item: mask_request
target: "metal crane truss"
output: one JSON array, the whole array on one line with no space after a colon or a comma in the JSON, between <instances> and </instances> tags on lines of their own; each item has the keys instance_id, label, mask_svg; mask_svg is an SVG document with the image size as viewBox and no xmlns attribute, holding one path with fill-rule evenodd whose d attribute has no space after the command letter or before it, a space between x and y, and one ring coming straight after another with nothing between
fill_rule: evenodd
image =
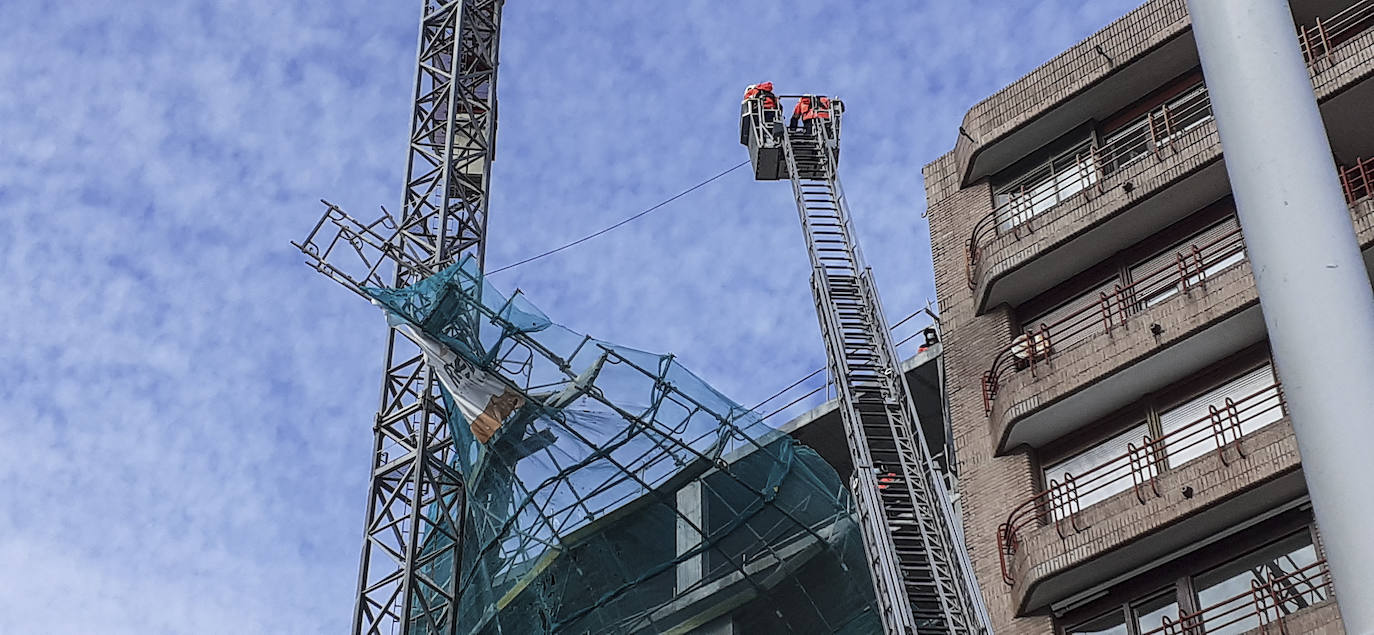
<instances>
[{"instance_id":1,"label":"metal crane truss","mask_svg":"<svg viewBox=\"0 0 1374 635\"><path fill-rule=\"evenodd\" d=\"M815 120L809 130L791 131L761 115L762 103L746 104L742 125L759 180L790 179L812 266L812 288L832 376L836 381L842 419L854 467L853 483L860 526L884 629L890 635L925 633L973 634L983 632L981 607L969 565L954 526L954 516L939 471L919 431L917 413L905 384L871 272L862 259L836 169L842 108L837 101L829 119Z\"/></svg>"},{"instance_id":2,"label":"metal crane truss","mask_svg":"<svg viewBox=\"0 0 1374 635\"><path fill-rule=\"evenodd\" d=\"M401 229L439 262L450 263L467 254L475 255L479 264L484 262L489 178L496 130L496 77L501 9L505 0L426 0L422 16L404 201L404 210Z\"/></svg>"},{"instance_id":3,"label":"metal crane truss","mask_svg":"<svg viewBox=\"0 0 1374 635\"><path fill-rule=\"evenodd\" d=\"M380 286L382 263L393 258L416 271L429 271L404 246L407 240L384 222L360 223L333 207L301 248L318 270L382 307L394 329L415 341L439 382L452 451L434 470L466 482L467 499L445 490L421 503L416 576L431 581L433 589L458 588L455 621L459 633L680 633L723 616L750 633L818 632L869 633L880 628L851 499L836 472L813 451L763 424L758 416L726 398L667 355L648 353L582 335L553 323L519 293L506 297L484 281L472 256L399 290ZM455 541L463 545L457 568L444 556ZM442 600L426 589L415 602Z\"/></svg>"},{"instance_id":4,"label":"metal crane truss","mask_svg":"<svg viewBox=\"0 0 1374 635\"><path fill-rule=\"evenodd\" d=\"M388 330L382 402L374 422L374 442L363 550L359 574L359 595L354 618L354 633L457 633L454 609L458 594L454 575L436 575L436 567L452 570L462 544L456 539L460 525L463 490L462 475L452 468L453 444L437 383L419 348L395 328ZM434 270L433 255L401 231L396 220L386 215L371 223L361 224L328 202L327 210L305 241L297 244L314 268L360 294L363 285L380 285L396 280L398 270L418 279Z\"/></svg>"},{"instance_id":5,"label":"metal crane truss","mask_svg":"<svg viewBox=\"0 0 1374 635\"><path fill-rule=\"evenodd\" d=\"M423 0L403 206L399 219L384 218L378 224L358 225L332 205L301 248L323 257L317 234L327 226L334 231L333 240L354 248L356 258L366 258L356 283L398 287L409 285L467 255L483 259L487 219L489 170L494 154L496 115L496 75L502 0ZM452 467L453 445L438 385L420 350L393 328L387 335L381 402L374 424L374 447L353 629L353 634L458 633L455 611L457 577L451 574L461 548L459 537L463 490L461 475ZM353 279L315 257L320 270L349 285ZM388 253L369 253L364 245L384 245Z\"/></svg>"}]
</instances>

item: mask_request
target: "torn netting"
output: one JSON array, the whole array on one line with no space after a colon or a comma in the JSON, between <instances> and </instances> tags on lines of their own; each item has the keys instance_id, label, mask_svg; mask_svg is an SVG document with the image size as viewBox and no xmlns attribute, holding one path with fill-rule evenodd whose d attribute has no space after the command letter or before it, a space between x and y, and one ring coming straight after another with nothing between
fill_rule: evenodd
<instances>
[{"instance_id":1,"label":"torn netting","mask_svg":"<svg viewBox=\"0 0 1374 635\"><path fill-rule=\"evenodd\" d=\"M457 623L461 633L577 633L686 632L713 619L729 619L751 632L878 632L872 590L850 498L834 470L819 455L766 425L666 355L648 353L581 335L554 323L518 293L508 298L489 286L470 258L405 289L365 289L396 327L417 343L440 382L455 447L452 463L465 482ZM427 562L425 573L441 587L449 586L456 569L451 561ZM425 549L447 548L442 532L431 532Z\"/></svg>"}]
</instances>

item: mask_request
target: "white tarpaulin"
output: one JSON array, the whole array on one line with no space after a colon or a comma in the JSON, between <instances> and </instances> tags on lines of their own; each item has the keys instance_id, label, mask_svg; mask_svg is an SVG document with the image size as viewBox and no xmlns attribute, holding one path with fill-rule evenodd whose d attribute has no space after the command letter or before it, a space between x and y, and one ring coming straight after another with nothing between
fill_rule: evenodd
<instances>
[{"instance_id":1,"label":"white tarpaulin","mask_svg":"<svg viewBox=\"0 0 1374 635\"><path fill-rule=\"evenodd\" d=\"M525 397L495 376L471 364L440 343L409 324L402 324L397 327L421 348L426 361L434 370L475 437L481 443L487 443L511 414L525 404Z\"/></svg>"}]
</instances>

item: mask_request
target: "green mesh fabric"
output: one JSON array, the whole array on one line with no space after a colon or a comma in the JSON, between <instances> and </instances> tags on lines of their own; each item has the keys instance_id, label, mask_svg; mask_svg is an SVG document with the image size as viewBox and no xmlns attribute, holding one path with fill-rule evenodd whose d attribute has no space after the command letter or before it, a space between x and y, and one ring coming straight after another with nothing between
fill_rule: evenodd
<instances>
[{"instance_id":1,"label":"green mesh fabric","mask_svg":"<svg viewBox=\"0 0 1374 635\"><path fill-rule=\"evenodd\" d=\"M425 573L442 587L458 575L460 594L456 615L460 633L485 634L690 632L715 620L733 620L736 633L875 633L881 630L851 501L836 472L813 451L769 427L676 362L672 356L644 352L581 335L556 324L517 293L507 298L486 282L469 259L408 288L366 290L393 324L417 340L444 383L443 394L455 447L451 463L463 476L467 493L461 512L461 562L438 559L425 564ZM463 378L477 377L522 397L514 411L500 410L496 430L463 416ZM432 532L423 547L434 554L446 546L442 532ZM451 529L452 523L433 517L434 524Z\"/></svg>"}]
</instances>

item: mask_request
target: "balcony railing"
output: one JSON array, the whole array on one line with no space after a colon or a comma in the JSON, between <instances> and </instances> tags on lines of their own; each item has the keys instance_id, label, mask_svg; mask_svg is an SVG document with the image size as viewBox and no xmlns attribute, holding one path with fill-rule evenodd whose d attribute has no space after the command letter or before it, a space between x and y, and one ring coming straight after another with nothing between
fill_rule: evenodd
<instances>
[{"instance_id":1,"label":"balcony railing","mask_svg":"<svg viewBox=\"0 0 1374 635\"><path fill-rule=\"evenodd\" d=\"M1267 567L1258 572L1258 578L1251 580L1249 590L1191 613L1180 612L1176 620L1164 615L1160 626L1141 635L1222 635L1247 632L1256 628L1277 625L1279 632L1288 635L1290 631L1285 618L1303 609L1319 604L1334 596L1334 590L1325 559L1319 560L1307 566L1275 574Z\"/></svg>"},{"instance_id":2,"label":"balcony railing","mask_svg":"<svg viewBox=\"0 0 1374 635\"><path fill-rule=\"evenodd\" d=\"M1005 522L998 527L996 536L1004 582L1011 586L1015 580L1010 566L1021 545L1020 532L1025 528L1053 523L1061 537L1083 530L1081 518L1082 502L1087 498L1090 506L1118 492L1133 490L1138 501L1143 505L1152 496L1160 496L1157 479L1160 475L1210 451L1215 451L1223 462L1229 464L1228 447L1242 458L1246 455L1240 440L1286 413L1286 406L1281 387L1276 383L1236 399L1227 397L1222 406L1211 405L1207 414L1155 438L1145 435L1138 444L1128 444L1127 451L1077 475L1065 473L1062 480L1051 479L1048 487L1012 509Z\"/></svg>"},{"instance_id":3,"label":"balcony railing","mask_svg":"<svg viewBox=\"0 0 1374 635\"><path fill-rule=\"evenodd\" d=\"M1358 0L1346 8L1328 18L1317 18L1312 26L1299 26L1298 33L1300 47L1309 66L1315 66L1326 59L1343 44L1355 38L1374 26L1374 0Z\"/></svg>"},{"instance_id":4,"label":"balcony railing","mask_svg":"<svg viewBox=\"0 0 1374 635\"><path fill-rule=\"evenodd\" d=\"M1124 326L1133 315L1177 293L1185 292L1220 271L1242 260L1244 252L1240 229L1238 227L1208 242L1178 253L1174 261L1140 277L1125 285L1115 285L1111 291L1101 291L1096 301L1088 301L1080 308L1049 324L1040 323L1026 330L998 353L982 381L985 412L990 416L997 393L1015 373L1026 370L1035 371L1037 366L1049 362L1056 356L1103 333L1110 335L1114 329Z\"/></svg>"},{"instance_id":5,"label":"balcony railing","mask_svg":"<svg viewBox=\"0 0 1374 635\"><path fill-rule=\"evenodd\" d=\"M1339 170L1340 179L1347 202L1352 205L1358 201L1368 198L1374 194L1374 181L1370 181L1374 174L1374 158L1358 159L1354 166L1348 168L1342 167Z\"/></svg>"},{"instance_id":6,"label":"balcony railing","mask_svg":"<svg viewBox=\"0 0 1374 635\"><path fill-rule=\"evenodd\" d=\"M1059 214L1047 214L1062 203L1087 190L1105 192L1123 168L1152 155L1159 157L1167 150L1178 152L1181 135L1211 120L1210 101L1204 87L1198 86L1174 103L1160 106L1123 126L1098 145L1094 145L1056 157L1039 169L1045 175L1031 183L1000 195L1007 197L991 213L978 221L966 243L966 272L970 288L974 288L984 265L984 253L989 243L1003 235L1012 234L1018 238L1034 231L1035 225L1053 221Z\"/></svg>"}]
</instances>

